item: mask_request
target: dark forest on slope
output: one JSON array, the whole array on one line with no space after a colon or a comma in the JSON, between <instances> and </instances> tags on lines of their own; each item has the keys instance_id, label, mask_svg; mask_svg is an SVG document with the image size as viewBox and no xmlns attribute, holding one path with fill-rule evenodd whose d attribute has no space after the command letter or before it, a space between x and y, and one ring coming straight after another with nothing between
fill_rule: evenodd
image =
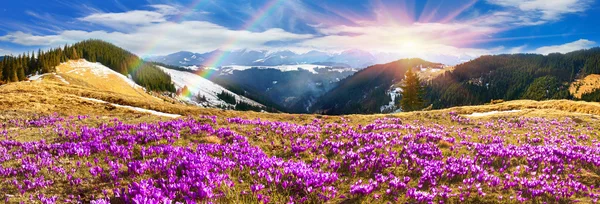
<instances>
[{"instance_id":1,"label":"dark forest on slope","mask_svg":"<svg viewBox=\"0 0 600 204\"><path fill-rule=\"evenodd\" d=\"M527 99L539 100L556 99L571 99L572 97L568 91L569 84L579 77L600 73L600 48L587 49L564 54L550 54L546 56L535 54L520 54L489 56L484 56L456 66L453 71L444 73L433 80L426 86L426 101L432 104L434 109L465 105L480 105L498 99L506 100ZM594 97L588 96L582 99L591 99Z\"/></svg>"},{"instance_id":2,"label":"dark forest on slope","mask_svg":"<svg viewBox=\"0 0 600 204\"><path fill-rule=\"evenodd\" d=\"M16 82L26 80L29 75L49 73L54 71L56 66L71 59L85 59L91 62L98 62L124 75L131 75L133 81L149 90L174 92L175 88L171 81L171 77L158 68L151 64L143 61L137 56L128 51L106 42L99 40L87 40L69 46L69 45L44 51L40 50L36 53L27 53L17 56L5 56L0 63L0 83Z\"/></svg>"}]
</instances>

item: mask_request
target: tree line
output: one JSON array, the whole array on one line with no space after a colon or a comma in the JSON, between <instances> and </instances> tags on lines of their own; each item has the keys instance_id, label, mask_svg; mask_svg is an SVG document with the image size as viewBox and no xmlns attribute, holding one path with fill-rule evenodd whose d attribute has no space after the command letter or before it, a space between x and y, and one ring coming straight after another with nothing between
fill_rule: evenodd
<instances>
[{"instance_id":1,"label":"tree line","mask_svg":"<svg viewBox=\"0 0 600 204\"><path fill-rule=\"evenodd\" d=\"M171 81L171 77L157 67L150 63L145 62L134 54L107 42L99 40L86 40L72 45L68 45L44 51L40 49L37 53L26 53L15 56L5 56L0 63L0 83L6 83L26 80L27 76L54 72L56 66L69 60L84 59L91 62L98 62L126 76L131 76L133 81L149 90L175 92L175 88Z\"/></svg>"}]
</instances>

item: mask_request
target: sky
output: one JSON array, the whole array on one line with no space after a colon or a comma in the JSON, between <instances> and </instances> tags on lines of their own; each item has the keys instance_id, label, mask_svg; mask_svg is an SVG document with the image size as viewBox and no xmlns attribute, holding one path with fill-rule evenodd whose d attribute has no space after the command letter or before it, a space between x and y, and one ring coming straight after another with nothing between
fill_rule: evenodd
<instances>
[{"instance_id":1,"label":"sky","mask_svg":"<svg viewBox=\"0 0 600 204\"><path fill-rule=\"evenodd\" d=\"M201 53L217 50L255 49L260 50L289 50L299 53L315 50L331 52L359 49L375 53L390 53L402 58L419 57L438 62L455 63L472 59L482 55L521 53L534 53L545 54L557 52L562 53L599 46L600 40L600 3L592 0L382 0L208 0L27 0L4 2L0 8L0 55L16 55L23 52L55 47L88 39L101 39L115 44L143 57L165 55L180 51L189 51Z\"/></svg>"}]
</instances>

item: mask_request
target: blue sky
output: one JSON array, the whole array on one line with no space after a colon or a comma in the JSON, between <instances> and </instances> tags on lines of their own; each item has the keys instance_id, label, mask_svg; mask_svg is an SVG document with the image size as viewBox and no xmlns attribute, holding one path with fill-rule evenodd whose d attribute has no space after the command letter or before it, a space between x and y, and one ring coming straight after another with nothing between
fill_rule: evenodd
<instances>
[{"instance_id":1,"label":"blue sky","mask_svg":"<svg viewBox=\"0 0 600 204\"><path fill-rule=\"evenodd\" d=\"M242 48L277 50L287 49L297 52L316 50L335 52L351 49L361 49L372 52L392 53L400 57L418 57L450 63L463 61L487 54L516 53L538 53L565 52L598 46L600 39L600 26L596 19L600 19L600 4L592 0L441 0L390 1L386 0L359 1L355 0L307 1L299 0L181 0L28 0L3 2L0 13L0 54L15 54L40 48L44 49L91 38L106 40L142 56L164 55L179 51L207 52L217 49L229 50Z\"/></svg>"}]
</instances>

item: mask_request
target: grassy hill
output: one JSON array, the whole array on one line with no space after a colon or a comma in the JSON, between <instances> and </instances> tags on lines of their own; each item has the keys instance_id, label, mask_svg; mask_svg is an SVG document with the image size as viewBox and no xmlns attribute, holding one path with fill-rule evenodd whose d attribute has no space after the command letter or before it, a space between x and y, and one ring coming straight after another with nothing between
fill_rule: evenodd
<instances>
[{"instance_id":1,"label":"grassy hill","mask_svg":"<svg viewBox=\"0 0 600 204\"><path fill-rule=\"evenodd\" d=\"M546 202L550 203L593 202L600 192L591 186L600 186L600 154L598 150L600 107L599 103L577 102L567 100L537 101L522 100L487 105L458 107L447 109L394 114L329 116L300 114L280 114L216 110L189 106L161 96L154 100L126 92L115 92L113 88L99 88L91 84L81 83L62 69L56 74L45 75L38 80L12 83L0 86L0 150L3 156L0 160L0 173L4 179L0 183L0 199L12 203L96 202L189 201L226 203L293 202L318 203L413 203L433 201L479 203ZM182 116L174 119L131 109L125 105ZM131 86L126 83L113 83L124 89Z\"/></svg>"}]
</instances>

